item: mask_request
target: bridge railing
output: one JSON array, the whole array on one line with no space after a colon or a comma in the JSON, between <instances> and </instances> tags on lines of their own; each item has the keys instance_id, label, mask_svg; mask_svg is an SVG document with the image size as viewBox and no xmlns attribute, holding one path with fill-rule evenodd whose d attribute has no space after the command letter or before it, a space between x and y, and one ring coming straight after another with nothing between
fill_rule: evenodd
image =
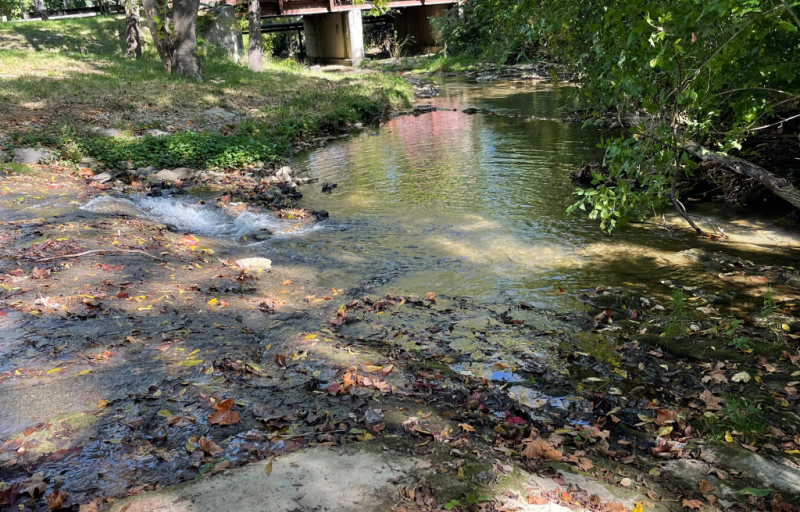
<instances>
[{"instance_id":1,"label":"bridge railing","mask_svg":"<svg viewBox=\"0 0 800 512\"><path fill-rule=\"evenodd\" d=\"M349 0L261 0L262 16L294 16L308 14L315 14L348 11L356 9L361 10L368 10L376 7L371 3L357 3ZM450 4L456 3L456 0L395 0L390 2L384 7L397 8L427 5Z\"/></svg>"}]
</instances>

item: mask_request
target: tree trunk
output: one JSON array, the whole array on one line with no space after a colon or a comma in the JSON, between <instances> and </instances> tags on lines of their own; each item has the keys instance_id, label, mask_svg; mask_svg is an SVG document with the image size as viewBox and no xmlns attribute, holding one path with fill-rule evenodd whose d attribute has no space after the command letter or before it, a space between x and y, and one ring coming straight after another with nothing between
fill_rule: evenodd
<instances>
[{"instance_id":1,"label":"tree trunk","mask_svg":"<svg viewBox=\"0 0 800 512\"><path fill-rule=\"evenodd\" d=\"M141 45L141 36L140 9L138 0L129 0L126 4L126 28L125 32L126 46L125 56L129 58L133 58L137 59L141 57L142 52Z\"/></svg>"},{"instance_id":2,"label":"tree trunk","mask_svg":"<svg viewBox=\"0 0 800 512\"><path fill-rule=\"evenodd\" d=\"M199 5L199 0L173 0L173 18L175 33L172 60L172 69L175 74L202 81L202 72L199 58L197 54L196 24Z\"/></svg>"},{"instance_id":3,"label":"tree trunk","mask_svg":"<svg viewBox=\"0 0 800 512\"><path fill-rule=\"evenodd\" d=\"M149 30L156 50L160 57L166 72L171 74L172 70L173 44L173 31L168 16L169 7L166 0L143 0L142 3Z\"/></svg>"},{"instance_id":4,"label":"tree trunk","mask_svg":"<svg viewBox=\"0 0 800 512\"><path fill-rule=\"evenodd\" d=\"M46 21L49 20L49 16L47 10L47 9L44 3L44 0L35 0L35 6L36 10L40 13L42 20Z\"/></svg>"},{"instance_id":5,"label":"tree trunk","mask_svg":"<svg viewBox=\"0 0 800 512\"><path fill-rule=\"evenodd\" d=\"M773 192L777 196L782 198L797 208L800 208L800 191L791 184L788 180L775 176L761 167L745 160L734 156L724 155L711 151L694 143L691 143L686 146L686 150L694 156L704 161L709 161L716 162L728 169L739 174L747 176L755 180Z\"/></svg>"},{"instance_id":6,"label":"tree trunk","mask_svg":"<svg viewBox=\"0 0 800 512\"><path fill-rule=\"evenodd\" d=\"M259 0L249 0L248 11L248 29L249 33L248 56L248 66L250 70L257 72L263 72L263 66L262 44L261 29L261 9Z\"/></svg>"}]
</instances>

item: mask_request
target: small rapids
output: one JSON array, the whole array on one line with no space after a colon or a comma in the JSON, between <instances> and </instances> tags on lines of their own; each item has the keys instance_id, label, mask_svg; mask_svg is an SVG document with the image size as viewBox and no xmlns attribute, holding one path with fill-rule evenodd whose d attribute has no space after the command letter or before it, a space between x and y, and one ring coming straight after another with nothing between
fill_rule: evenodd
<instances>
[{"instance_id":1,"label":"small rapids","mask_svg":"<svg viewBox=\"0 0 800 512\"><path fill-rule=\"evenodd\" d=\"M244 210L227 209L200 203L199 198L192 196L170 197L158 197L132 196L128 199L109 196L100 196L90 201L80 209L98 213L140 215L165 224L171 225L180 230L213 237L239 239L251 234L267 232L276 236L285 236L300 235L320 227L309 220L288 220L278 219L273 211L255 212Z\"/></svg>"}]
</instances>

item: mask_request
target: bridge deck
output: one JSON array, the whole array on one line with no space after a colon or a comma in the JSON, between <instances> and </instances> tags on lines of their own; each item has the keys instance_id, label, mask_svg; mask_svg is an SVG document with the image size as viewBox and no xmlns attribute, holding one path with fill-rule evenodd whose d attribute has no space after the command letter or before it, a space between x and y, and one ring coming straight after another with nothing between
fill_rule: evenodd
<instances>
[{"instance_id":1,"label":"bridge deck","mask_svg":"<svg viewBox=\"0 0 800 512\"><path fill-rule=\"evenodd\" d=\"M355 4L351 2L339 0L261 0L262 17L293 16L348 11L356 9L361 10L368 10L375 7L370 3ZM428 5L455 4L457 0L395 0L389 2L386 7L391 8L398 8Z\"/></svg>"}]
</instances>

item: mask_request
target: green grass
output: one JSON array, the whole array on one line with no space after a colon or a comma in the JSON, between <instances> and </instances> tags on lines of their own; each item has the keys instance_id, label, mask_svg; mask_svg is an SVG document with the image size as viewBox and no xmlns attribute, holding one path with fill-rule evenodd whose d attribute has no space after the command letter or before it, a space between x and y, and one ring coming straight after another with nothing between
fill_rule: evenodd
<instances>
[{"instance_id":1,"label":"green grass","mask_svg":"<svg viewBox=\"0 0 800 512\"><path fill-rule=\"evenodd\" d=\"M724 399L722 412L714 417L710 416L703 418L700 428L708 438L715 441L724 442L726 433L737 436L739 440L751 445L763 441L769 427L764 421L765 412L761 408L762 400L757 398L752 399L734 396L729 396Z\"/></svg>"},{"instance_id":2,"label":"green grass","mask_svg":"<svg viewBox=\"0 0 800 512\"><path fill-rule=\"evenodd\" d=\"M137 61L122 57L123 16L37 22L0 24L0 76L0 123L20 142L54 145L75 158L85 154L106 160L113 166L128 160L135 164L229 167L277 159L296 140L328 132L347 124L370 120L383 112L408 105L411 97L407 83L381 74L336 74L312 73L293 61L265 60L265 73L255 73L210 51L202 52L203 82L197 82L165 74L149 40L145 40L143 58ZM133 140L100 140L90 132L94 126L116 127L132 135L143 135L148 128L167 129L176 133L155 142L152 137ZM218 108L238 112L242 126L230 126L203 115L204 110Z\"/></svg>"}]
</instances>

